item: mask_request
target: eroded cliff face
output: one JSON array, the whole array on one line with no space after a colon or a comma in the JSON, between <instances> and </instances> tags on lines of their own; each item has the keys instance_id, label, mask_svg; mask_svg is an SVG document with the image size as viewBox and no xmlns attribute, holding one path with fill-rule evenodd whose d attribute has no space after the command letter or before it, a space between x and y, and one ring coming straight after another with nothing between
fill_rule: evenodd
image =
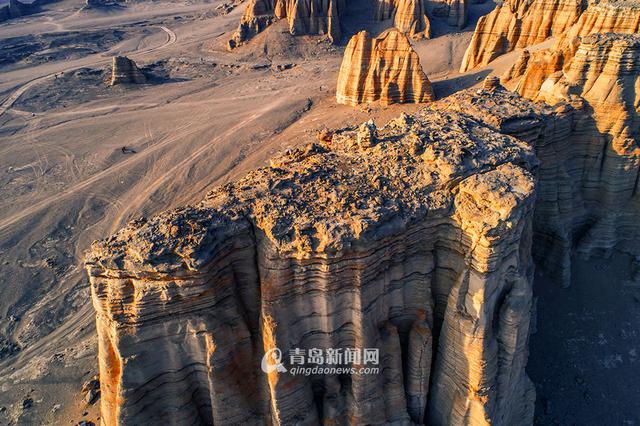
<instances>
[{"instance_id":1,"label":"eroded cliff face","mask_svg":"<svg viewBox=\"0 0 640 426\"><path fill-rule=\"evenodd\" d=\"M350 105L379 101L384 104L403 103L421 103L431 101L435 99L431 85L420 64L418 56L405 35L396 29L390 29L376 38L372 38L366 31L356 34L350 41L345 51L344 58L339 72L336 98L338 103Z\"/></svg>"},{"instance_id":2,"label":"eroded cliff face","mask_svg":"<svg viewBox=\"0 0 640 426\"><path fill-rule=\"evenodd\" d=\"M392 13L395 28L407 35L413 38L431 38L431 26L423 0L394 0L392 4Z\"/></svg>"},{"instance_id":3,"label":"eroded cliff face","mask_svg":"<svg viewBox=\"0 0 640 426\"><path fill-rule=\"evenodd\" d=\"M587 220L590 224L580 239L577 248L578 252L586 256L595 253L609 255L613 248L621 245L635 254L640 253L638 241L640 230L637 219L640 208L640 198L638 194L638 179L640 168L640 122L637 109L640 104L640 35L609 34L593 34L583 38L574 55L562 71L553 75L543 83L537 98L553 104L564 101L585 104L584 108L588 111L588 119L576 126L577 137L574 152L583 172L581 181L587 210Z\"/></svg>"},{"instance_id":4,"label":"eroded cliff face","mask_svg":"<svg viewBox=\"0 0 640 426\"><path fill-rule=\"evenodd\" d=\"M586 258L593 255L608 256L616 249L625 251L634 256L640 256L640 227L635 219L640 211L638 180L640 169L639 125L637 107L640 101L635 88L640 84L638 54L640 35L594 34L583 39L574 57L564 70L546 81L536 99L550 102L553 106L542 103L525 105L519 95L499 89L489 96L478 95L473 102L464 94L446 98L449 108L465 112L494 125L499 131L520 138L534 146L540 163L534 225L534 254L538 264L553 279L564 285L570 282L571 258L573 253Z\"/></svg>"},{"instance_id":5,"label":"eroded cliff face","mask_svg":"<svg viewBox=\"0 0 640 426\"><path fill-rule=\"evenodd\" d=\"M581 39L589 35L610 33L623 34L637 34L640 30L640 6L634 1L605 1L591 4L576 23L564 33L559 36L557 41L552 48L535 52L531 55L522 55L518 60L521 72L509 72L503 77L506 82L523 77L518 81L517 92L530 99L536 98L544 82L554 74L560 72L572 59L581 43Z\"/></svg>"},{"instance_id":6,"label":"eroded cliff face","mask_svg":"<svg viewBox=\"0 0 640 426\"><path fill-rule=\"evenodd\" d=\"M579 19L566 33L564 37L570 40L576 37L582 37L596 33L607 33L607 32L631 34L640 32L640 4L634 0L603 0L605 1L592 2Z\"/></svg>"},{"instance_id":7,"label":"eroded cliff face","mask_svg":"<svg viewBox=\"0 0 640 426\"><path fill-rule=\"evenodd\" d=\"M404 115L379 129L372 123L334 133L333 137L288 152L245 178L212 191L202 203L136 221L108 239L94 243L87 259L99 336L103 423L108 424L345 424L522 424L532 421L534 390L525 373L531 304L531 243L536 161L530 144L497 132L495 128L456 111L424 110L413 116ZM372 375L297 375L276 370L265 374L259 369L263 355L274 348L281 350L348 347L379 348L381 371ZM514 126L524 135L531 122Z\"/></svg>"},{"instance_id":8,"label":"eroded cliff face","mask_svg":"<svg viewBox=\"0 0 640 426\"><path fill-rule=\"evenodd\" d=\"M582 0L538 0L534 1L518 0L508 0L498 5L491 13L480 18L469 46L465 54L461 67L461 72L465 72L477 66L487 65L499 56L518 48L524 48L542 42L552 36L557 36L566 32L580 17L586 6L586 2Z\"/></svg>"},{"instance_id":9,"label":"eroded cliff face","mask_svg":"<svg viewBox=\"0 0 640 426\"><path fill-rule=\"evenodd\" d=\"M326 34L331 41L339 41L342 36L340 17L345 11L345 0L249 0L238 28L227 46L232 49L244 43L263 30L277 19L287 19L290 33L294 35L312 34L317 35Z\"/></svg>"}]
</instances>

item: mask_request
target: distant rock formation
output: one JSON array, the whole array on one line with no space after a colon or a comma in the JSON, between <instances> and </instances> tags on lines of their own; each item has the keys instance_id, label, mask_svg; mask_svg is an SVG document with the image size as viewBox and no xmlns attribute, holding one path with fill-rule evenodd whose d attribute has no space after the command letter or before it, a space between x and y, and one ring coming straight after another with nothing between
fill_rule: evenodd
<instances>
[{"instance_id":1,"label":"distant rock formation","mask_svg":"<svg viewBox=\"0 0 640 426\"><path fill-rule=\"evenodd\" d=\"M291 150L240 180L215 189L201 203L132 222L113 237L94 243L87 260L97 321L103 425L140 424L502 424L531 424L536 393L525 372L532 302L531 226L533 214L536 163L531 146L459 112L424 109L413 116L404 115L380 128L369 122L357 129L336 131L329 141ZM368 374L292 374L291 354L347 348L369 348L379 351L379 371ZM356 369L373 366L360 358L349 358L343 366ZM269 362L282 354L280 368Z\"/></svg>"},{"instance_id":2,"label":"distant rock formation","mask_svg":"<svg viewBox=\"0 0 640 426\"><path fill-rule=\"evenodd\" d=\"M507 73L504 78L505 82L522 77L518 85L517 91L526 97L532 99L536 98L542 85L550 76L561 71L566 63L570 62L581 42L581 38L592 34L603 33L634 34L640 32L640 6L635 1L603 1L603 2L591 4L576 23L564 33L559 36L558 40L552 48L535 52L532 56L523 57L517 60L526 71L522 73Z\"/></svg>"},{"instance_id":3,"label":"distant rock formation","mask_svg":"<svg viewBox=\"0 0 640 426\"><path fill-rule=\"evenodd\" d=\"M339 72L336 98L338 103L350 105L379 101L384 104L403 103L419 103L431 101L435 99L431 85L420 64L419 59L406 36L396 29L389 29L377 38L373 38L365 31L356 34L350 41L345 51L343 62Z\"/></svg>"},{"instance_id":4,"label":"distant rock formation","mask_svg":"<svg viewBox=\"0 0 640 426\"><path fill-rule=\"evenodd\" d=\"M110 85L125 84L142 84L146 83L146 76L142 73L133 60L123 56L118 56L113 58L112 67L112 75Z\"/></svg>"},{"instance_id":5,"label":"distant rock formation","mask_svg":"<svg viewBox=\"0 0 640 426\"><path fill-rule=\"evenodd\" d=\"M446 17L448 25L463 29L468 24L468 8L469 0L443 0L441 1L435 0L425 2L433 4L432 10L433 15L439 17Z\"/></svg>"},{"instance_id":6,"label":"distant rock formation","mask_svg":"<svg viewBox=\"0 0 640 426\"><path fill-rule=\"evenodd\" d=\"M482 86L484 90L493 91L502 88L499 77L495 76L488 76L484 81Z\"/></svg>"},{"instance_id":7,"label":"distant rock formation","mask_svg":"<svg viewBox=\"0 0 640 426\"><path fill-rule=\"evenodd\" d=\"M431 37L431 24L425 8L425 2L422 0L377 0L377 4L375 14L375 19L379 21L393 19L395 28L410 37L416 39Z\"/></svg>"},{"instance_id":8,"label":"distant rock formation","mask_svg":"<svg viewBox=\"0 0 640 426\"><path fill-rule=\"evenodd\" d=\"M516 61L505 73L502 78L505 81L510 81L516 78L518 78L525 74L531 57L529 50L525 49L520 55Z\"/></svg>"},{"instance_id":9,"label":"distant rock formation","mask_svg":"<svg viewBox=\"0 0 640 426\"><path fill-rule=\"evenodd\" d=\"M563 38L571 40L577 37L581 37L596 33L603 33L610 32L628 34L640 33L640 4L634 0L600 0L602 1L590 3L588 7L577 22L566 33Z\"/></svg>"},{"instance_id":10,"label":"distant rock formation","mask_svg":"<svg viewBox=\"0 0 640 426\"><path fill-rule=\"evenodd\" d=\"M518 0L507 0L503 3L498 5L491 13L480 18L469 46L465 54L461 67L461 72L465 72L477 66L486 65L498 57L517 48L522 48L539 43L552 36L560 35L569 29L580 17L585 7L583 0L538 0L534 1Z\"/></svg>"},{"instance_id":11,"label":"distant rock formation","mask_svg":"<svg viewBox=\"0 0 640 426\"><path fill-rule=\"evenodd\" d=\"M39 12L39 3L36 2L32 3L23 3L18 0L10 0L6 5L0 6L0 22L25 16L35 13Z\"/></svg>"},{"instance_id":12,"label":"distant rock formation","mask_svg":"<svg viewBox=\"0 0 640 426\"><path fill-rule=\"evenodd\" d=\"M278 19L287 19L289 26L289 30L292 35L315 34L319 35L326 34L331 41L339 41L342 36L340 17L345 8L345 0L325 0L321 1L315 0L249 0L238 28L227 46L232 49L248 41Z\"/></svg>"},{"instance_id":13,"label":"distant rock formation","mask_svg":"<svg viewBox=\"0 0 640 426\"><path fill-rule=\"evenodd\" d=\"M433 16L446 18L449 25L457 27L460 29L467 25L468 13L467 0L448 0L436 1L414 0L375 0L376 4L375 18L379 21L390 19L394 19L394 26L406 34L413 38L430 38L430 20L428 16L428 9L431 9Z\"/></svg>"}]
</instances>

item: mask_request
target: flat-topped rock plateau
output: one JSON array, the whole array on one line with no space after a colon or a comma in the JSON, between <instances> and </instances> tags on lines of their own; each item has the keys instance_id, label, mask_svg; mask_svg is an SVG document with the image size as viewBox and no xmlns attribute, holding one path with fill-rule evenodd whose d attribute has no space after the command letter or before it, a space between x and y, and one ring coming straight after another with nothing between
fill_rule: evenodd
<instances>
[{"instance_id":1,"label":"flat-topped rock plateau","mask_svg":"<svg viewBox=\"0 0 640 426\"><path fill-rule=\"evenodd\" d=\"M536 162L531 146L459 113L424 110L412 116L403 115L379 128L372 123L334 133L329 142L311 143L272 159L270 165L209 193L203 202L132 223L110 238L94 244L87 261L99 331L103 425L168 421L174 424L233 422L320 423L418 423L457 424L471 421L507 424L532 418L534 390L524 371L532 300L530 248ZM303 377L274 372L266 376L256 367L265 353L277 347L286 353L292 348L329 348L343 345L379 348L384 353L383 373L373 377L326 375Z\"/></svg>"}]
</instances>

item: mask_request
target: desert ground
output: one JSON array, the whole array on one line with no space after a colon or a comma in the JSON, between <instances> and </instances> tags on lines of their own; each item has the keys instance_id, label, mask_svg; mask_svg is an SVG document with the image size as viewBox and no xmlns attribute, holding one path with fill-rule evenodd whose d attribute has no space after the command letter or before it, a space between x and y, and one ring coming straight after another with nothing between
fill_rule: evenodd
<instances>
[{"instance_id":1,"label":"desert ground","mask_svg":"<svg viewBox=\"0 0 640 426\"><path fill-rule=\"evenodd\" d=\"M0 424L77 424L81 421L100 423L98 405L86 403L82 385L97 374L94 315L82 257L92 241L109 235L134 218L200 200L213 187L261 166L274 154L313 139L317 130L338 128L370 119L382 123L404 111L415 111L416 105L350 107L334 103L336 79L348 33L337 46L320 37L292 37L280 22L230 54L225 45L243 13L242 3L223 13L222 1L134 1L111 7L86 10L81 0L65 0L47 5L41 13L0 23ZM528 371L537 386L536 423L541 424L639 424L640 402L633 390L640 379L640 288L631 284L630 259L620 256L614 264L607 261L578 262L572 277L581 284L559 289L540 274L536 277L537 333L532 336ZM461 33L436 21L433 39L415 42L415 48L439 98L479 84L488 74L500 74L515 60L516 52L503 56L489 67L461 75L457 71L478 17L492 10L493 2L472 6L470 24ZM148 84L133 87L107 86L112 56L125 55L133 59L150 78ZM353 22L367 20L353 1ZM370 32L381 31L381 26L368 21Z\"/></svg>"}]
</instances>

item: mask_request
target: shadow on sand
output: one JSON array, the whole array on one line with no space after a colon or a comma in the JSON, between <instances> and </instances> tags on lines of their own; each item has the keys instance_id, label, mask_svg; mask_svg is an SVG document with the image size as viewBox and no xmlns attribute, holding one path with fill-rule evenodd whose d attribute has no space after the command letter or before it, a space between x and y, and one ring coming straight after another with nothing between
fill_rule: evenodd
<instances>
[{"instance_id":1,"label":"shadow on sand","mask_svg":"<svg viewBox=\"0 0 640 426\"><path fill-rule=\"evenodd\" d=\"M463 75L449 79L432 82L433 89L439 100L459 91L467 89L477 84L487 77L493 70L491 69L487 69L471 74Z\"/></svg>"}]
</instances>

